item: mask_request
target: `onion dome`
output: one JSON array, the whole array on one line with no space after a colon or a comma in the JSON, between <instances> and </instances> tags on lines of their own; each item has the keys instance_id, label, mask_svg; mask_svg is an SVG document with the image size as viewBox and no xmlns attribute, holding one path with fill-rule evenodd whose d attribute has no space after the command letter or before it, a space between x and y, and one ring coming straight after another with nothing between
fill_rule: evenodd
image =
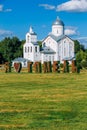
<instances>
[{"instance_id":1,"label":"onion dome","mask_svg":"<svg viewBox=\"0 0 87 130\"><path fill-rule=\"evenodd\" d=\"M54 22L53 25L59 25L64 26L63 20L62 22L59 18L58 16L57 18Z\"/></svg>"}]
</instances>

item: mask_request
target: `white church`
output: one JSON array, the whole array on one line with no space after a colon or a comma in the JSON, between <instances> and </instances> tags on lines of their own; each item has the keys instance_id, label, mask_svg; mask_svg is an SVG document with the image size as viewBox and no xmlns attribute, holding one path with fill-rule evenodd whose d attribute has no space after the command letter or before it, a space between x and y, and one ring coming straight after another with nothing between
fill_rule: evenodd
<instances>
[{"instance_id":1,"label":"white church","mask_svg":"<svg viewBox=\"0 0 87 130\"><path fill-rule=\"evenodd\" d=\"M27 61L37 62L37 61L42 63L42 65L45 61L48 62L46 61L51 61L52 64L54 60L55 61L60 61L61 64L64 61L62 60L67 60L71 61L74 57L74 41L70 38L64 34L64 25L63 21L62 21L58 18L53 22L52 26L52 30L50 34L42 41L42 48L40 51L40 46L38 44L37 39L37 35L33 30L31 26L30 29L28 33L26 35L26 41L23 47L23 58L29 60Z\"/></svg>"}]
</instances>

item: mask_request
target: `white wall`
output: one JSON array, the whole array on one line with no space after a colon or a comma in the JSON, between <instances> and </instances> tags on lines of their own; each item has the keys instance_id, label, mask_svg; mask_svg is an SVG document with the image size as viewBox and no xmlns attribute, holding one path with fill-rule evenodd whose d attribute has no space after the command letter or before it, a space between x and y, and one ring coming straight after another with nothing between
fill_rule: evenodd
<instances>
[{"instance_id":1,"label":"white wall","mask_svg":"<svg viewBox=\"0 0 87 130\"><path fill-rule=\"evenodd\" d=\"M47 54L41 53L41 63L43 64L45 62L51 61L52 64L54 60L54 54Z\"/></svg>"},{"instance_id":2,"label":"white wall","mask_svg":"<svg viewBox=\"0 0 87 130\"><path fill-rule=\"evenodd\" d=\"M64 27L60 25L53 25L52 28L52 34L56 36L60 36L64 34Z\"/></svg>"}]
</instances>

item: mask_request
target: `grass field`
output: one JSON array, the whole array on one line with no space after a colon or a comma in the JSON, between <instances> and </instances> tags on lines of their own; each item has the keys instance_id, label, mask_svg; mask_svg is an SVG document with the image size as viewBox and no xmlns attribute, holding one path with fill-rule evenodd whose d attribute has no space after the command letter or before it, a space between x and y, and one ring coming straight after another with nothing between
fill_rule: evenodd
<instances>
[{"instance_id":1,"label":"grass field","mask_svg":"<svg viewBox=\"0 0 87 130\"><path fill-rule=\"evenodd\" d=\"M19 74L15 73L0 73L0 130L87 130L87 71L83 72L79 74L33 74L23 73L23 72Z\"/></svg>"}]
</instances>

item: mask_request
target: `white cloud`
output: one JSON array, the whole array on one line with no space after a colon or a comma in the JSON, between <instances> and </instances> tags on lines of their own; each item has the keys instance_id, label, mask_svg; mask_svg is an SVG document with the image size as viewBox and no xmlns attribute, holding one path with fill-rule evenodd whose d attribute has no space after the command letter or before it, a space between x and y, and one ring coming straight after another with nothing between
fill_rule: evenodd
<instances>
[{"instance_id":1,"label":"white cloud","mask_svg":"<svg viewBox=\"0 0 87 130\"><path fill-rule=\"evenodd\" d=\"M4 12L11 12L13 10L11 9L8 9L4 10Z\"/></svg>"},{"instance_id":2,"label":"white cloud","mask_svg":"<svg viewBox=\"0 0 87 130\"><path fill-rule=\"evenodd\" d=\"M4 30L0 29L0 36L4 36L3 37L12 35L14 33L8 30Z\"/></svg>"},{"instance_id":3,"label":"white cloud","mask_svg":"<svg viewBox=\"0 0 87 130\"><path fill-rule=\"evenodd\" d=\"M42 28L46 28L46 25L42 25Z\"/></svg>"},{"instance_id":4,"label":"white cloud","mask_svg":"<svg viewBox=\"0 0 87 130\"><path fill-rule=\"evenodd\" d=\"M3 5L0 5L0 12L4 11L3 10Z\"/></svg>"},{"instance_id":5,"label":"white cloud","mask_svg":"<svg viewBox=\"0 0 87 130\"><path fill-rule=\"evenodd\" d=\"M70 36L74 35L78 35L77 28L75 27L66 27L65 31L65 35L72 35Z\"/></svg>"},{"instance_id":6,"label":"white cloud","mask_svg":"<svg viewBox=\"0 0 87 130\"><path fill-rule=\"evenodd\" d=\"M4 9L4 5L0 5L0 12L11 12L13 10L11 9Z\"/></svg>"},{"instance_id":7,"label":"white cloud","mask_svg":"<svg viewBox=\"0 0 87 130\"><path fill-rule=\"evenodd\" d=\"M69 0L69 1L57 6L56 12L57 11L66 11L69 12L67 11L76 12L87 12L87 0Z\"/></svg>"},{"instance_id":8,"label":"white cloud","mask_svg":"<svg viewBox=\"0 0 87 130\"><path fill-rule=\"evenodd\" d=\"M54 10L55 8L55 6L54 5L44 4L39 4L39 6L44 7L46 9L50 10Z\"/></svg>"},{"instance_id":9,"label":"white cloud","mask_svg":"<svg viewBox=\"0 0 87 130\"><path fill-rule=\"evenodd\" d=\"M87 37L80 37L77 39L82 40L83 40L87 41Z\"/></svg>"},{"instance_id":10,"label":"white cloud","mask_svg":"<svg viewBox=\"0 0 87 130\"><path fill-rule=\"evenodd\" d=\"M57 5L57 7L53 5L45 4L39 4L39 6L41 6L45 8L45 9L52 10L61 11L74 12L87 12L87 0L70 0L67 2L63 3L59 5Z\"/></svg>"},{"instance_id":11,"label":"white cloud","mask_svg":"<svg viewBox=\"0 0 87 130\"><path fill-rule=\"evenodd\" d=\"M87 37L78 37L77 40L87 48Z\"/></svg>"}]
</instances>

